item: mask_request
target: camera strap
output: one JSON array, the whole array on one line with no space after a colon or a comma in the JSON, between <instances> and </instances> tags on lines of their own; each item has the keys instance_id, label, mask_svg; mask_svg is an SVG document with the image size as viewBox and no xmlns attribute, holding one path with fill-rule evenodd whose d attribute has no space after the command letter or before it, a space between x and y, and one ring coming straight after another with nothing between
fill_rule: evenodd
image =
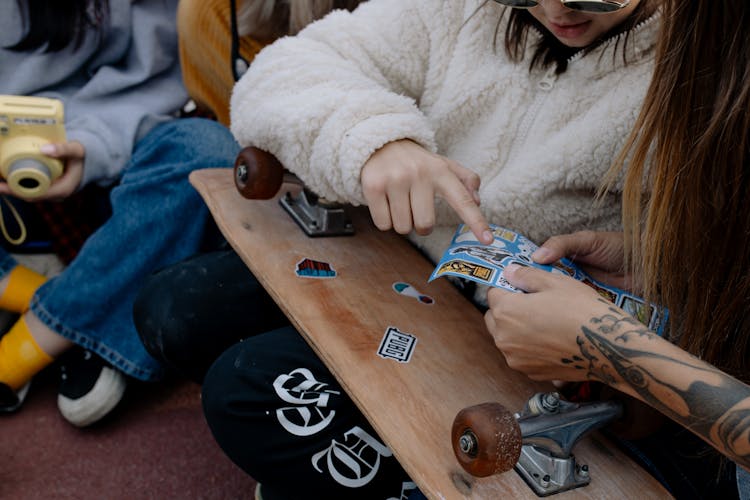
<instances>
[{"instance_id":1,"label":"camera strap","mask_svg":"<svg viewBox=\"0 0 750 500\"><path fill-rule=\"evenodd\" d=\"M0 231L6 240L13 245L20 245L25 241L27 234L26 227L22 219L15 206L9 201L5 195L2 194L0 202ZM19 228L19 235L16 239L12 238L8 232L5 222L2 206L4 203L9 209Z\"/></svg>"}]
</instances>

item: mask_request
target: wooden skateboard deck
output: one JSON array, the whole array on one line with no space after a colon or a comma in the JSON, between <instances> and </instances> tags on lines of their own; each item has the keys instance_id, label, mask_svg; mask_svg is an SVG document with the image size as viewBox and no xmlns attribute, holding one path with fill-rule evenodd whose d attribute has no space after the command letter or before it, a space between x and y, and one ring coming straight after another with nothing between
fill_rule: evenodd
<instances>
[{"instance_id":1,"label":"wooden skateboard deck","mask_svg":"<svg viewBox=\"0 0 750 500\"><path fill-rule=\"evenodd\" d=\"M487 332L482 314L444 278L427 284L433 265L399 234L377 231L364 208L351 211L356 236L308 238L276 200L246 200L236 190L231 169L210 169L193 172L189 178L204 199L225 237L335 376L425 495L432 499L473 498L538 498L515 471L483 478L471 477L458 463L451 447L451 424L461 408L493 400L518 412L535 392L553 390L551 385L532 382L521 374L508 368ZM579 463L588 464L592 482L587 486L555 495L560 498L669 498L668 494L652 476L635 464L601 434L594 432L583 438L573 450ZM329 264L337 276L329 279L304 279L295 274L296 266L306 259ZM409 295L396 293L397 283L406 283L435 301L431 305ZM396 328L395 343L383 351L384 336L390 328ZM399 342L406 338L417 341L408 347ZM308 266L312 273L326 266Z\"/></svg>"}]
</instances>

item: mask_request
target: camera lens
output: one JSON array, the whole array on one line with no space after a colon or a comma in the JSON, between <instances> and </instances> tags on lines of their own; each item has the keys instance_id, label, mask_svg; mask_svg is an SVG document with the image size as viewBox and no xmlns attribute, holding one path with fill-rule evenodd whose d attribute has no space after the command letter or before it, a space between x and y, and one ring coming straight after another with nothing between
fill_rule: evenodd
<instances>
[{"instance_id":1,"label":"camera lens","mask_svg":"<svg viewBox=\"0 0 750 500\"><path fill-rule=\"evenodd\" d=\"M33 178L25 177L26 178L21 178L18 183L22 188L32 190L38 188L40 184L38 180Z\"/></svg>"},{"instance_id":2,"label":"camera lens","mask_svg":"<svg viewBox=\"0 0 750 500\"><path fill-rule=\"evenodd\" d=\"M7 181L11 190L21 196L33 198L41 195L45 193L51 182L51 172L49 167L42 161L32 158L22 158L12 163L8 168Z\"/></svg>"}]
</instances>

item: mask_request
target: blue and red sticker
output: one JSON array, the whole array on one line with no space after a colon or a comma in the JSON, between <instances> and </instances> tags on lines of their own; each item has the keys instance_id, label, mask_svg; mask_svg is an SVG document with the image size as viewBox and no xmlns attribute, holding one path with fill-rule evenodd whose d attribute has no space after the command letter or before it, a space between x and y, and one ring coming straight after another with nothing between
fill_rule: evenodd
<instances>
[{"instance_id":1,"label":"blue and red sticker","mask_svg":"<svg viewBox=\"0 0 750 500\"><path fill-rule=\"evenodd\" d=\"M337 272L329 263L315 260L308 258L304 258L297 263L295 272L298 277L307 278L328 279L337 277Z\"/></svg>"},{"instance_id":2,"label":"blue and red sticker","mask_svg":"<svg viewBox=\"0 0 750 500\"><path fill-rule=\"evenodd\" d=\"M431 297L422 293L414 287L408 283L402 282L397 282L392 285L393 290L397 293L403 295L414 298L420 302L424 304L430 305L434 304L434 299Z\"/></svg>"}]
</instances>

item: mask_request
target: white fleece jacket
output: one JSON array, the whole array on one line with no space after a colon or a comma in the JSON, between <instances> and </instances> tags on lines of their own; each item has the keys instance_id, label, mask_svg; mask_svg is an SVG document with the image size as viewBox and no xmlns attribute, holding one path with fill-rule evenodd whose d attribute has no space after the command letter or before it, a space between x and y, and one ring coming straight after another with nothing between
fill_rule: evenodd
<instances>
[{"instance_id":1,"label":"white fleece jacket","mask_svg":"<svg viewBox=\"0 0 750 500\"><path fill-rule=\"evenodd\" d=\"M235 88L231 101L231 128L240 144L268 150L318 194L333 200L364 204L359 171L372 153L390 141L408 138L477 172L481 178L481 207L488 221L513 229L540 243L551 235L583 229L614 230L620 226L620 196L614 193L600 206L593 206L593 195L634 123L652 74L655 36L658 29L658 14L635 28L627 40L627 66L622 59L623 36L613 39L584 57L573 57L566 72L556 77L553 69L529 71L529 56L519 65L509 60L502 46L507 10L495 2L479 0L369 0L352 13L336 11L294 37L283 38L262 51ZM438 201L437 227L431 236L411 238L436 261L447 246L459 220L447 204ZM492 43L501 17L497 46ZM528 55L538 34L532 31Z\"/></svg>"}]
</instances>

